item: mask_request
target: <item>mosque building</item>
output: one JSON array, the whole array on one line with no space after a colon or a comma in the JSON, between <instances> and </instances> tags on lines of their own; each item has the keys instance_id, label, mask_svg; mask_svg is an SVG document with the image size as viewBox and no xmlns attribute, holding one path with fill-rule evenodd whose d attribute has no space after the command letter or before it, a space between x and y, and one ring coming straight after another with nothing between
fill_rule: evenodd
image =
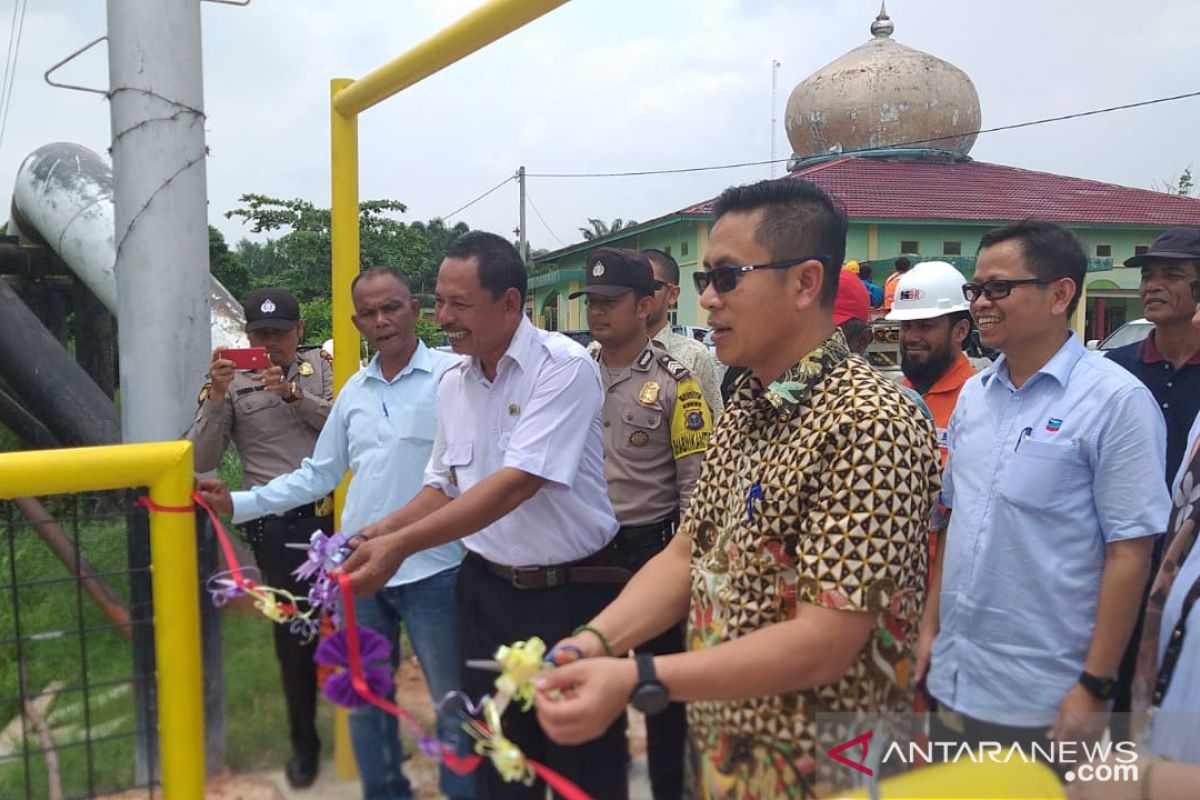
<instances>
[{"instance_id":1,"label":"mosque building","mask_svg":"<svg viewBox=\"0 0 1200 800\"><path fill-rule=\"evenodd\" d=\"M1143 313L1137 294L1139 271L1120 267L1122 261L1144 250L1164 228L1181 225L1200 226L1200 199L971 160L969 154L981 125L980 98L969 76L953 64L895 41L893 23L883 6L870 27L872 38L805 78L790 92L784 124L794 154L788 163L789 176L813 182L843 202L850 220L846 259L871 262L876 282L882 285L896 258L905 253L914 260L947 260L971 277L980 236L996 226L1030 217L1063 224L1077 234L1090 257L1084 317L1077 322L1087 338L1100 338ZM583 305L566 297L584 282L583 266L595 247L656 248L671 253L681 266L681 291L674 323L681 325L703 324L705 317L688 275L700 266L711 226L711 198L605 236L567 246L536 259L548 271L530 278L530 314L535 324L552 329L575 330L587 328Z\"/></svg>"}]
</instances>

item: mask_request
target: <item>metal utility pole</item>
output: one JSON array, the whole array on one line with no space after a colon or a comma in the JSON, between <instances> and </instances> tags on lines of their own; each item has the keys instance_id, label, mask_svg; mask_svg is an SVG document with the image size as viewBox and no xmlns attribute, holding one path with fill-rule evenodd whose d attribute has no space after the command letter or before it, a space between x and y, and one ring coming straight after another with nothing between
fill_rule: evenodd
<instances>
[{"instance_id":1,"label":"metal utility pole","mask_svg":"<svg viewBox=\"0 0 1200 800\"><path fill-rule=\"evenodd\" d=\"M776 175L776 147L777 127L776 108L777 76L778 70L781 65L780 61L773 59L771 73L771 111L770 134L770 175L773 179Z\"/></svg>"},{"instance_id":2,"label":"metal utility pole","mask_svg":"<svg viewBox=\"0 0 1200 800\"><path fill-rule=\"evenodd\" d=\"M200 3L190 0L108 0L107 11L116 254L115 259L123 441L130 443L177 439L191 421L195 396L210 358L210 307L203 96Z\"/></svg>"},{"instance_id":3,"label":"metal utility pole","mask_svg":"<svg viewBox=\"0 0 1200 800\"><path fill-rule=\"evenodd\" d=\"M528 249L526 219L526 185L525 166L520 166L517 173L519 185L519 250L523 263L528 264Z\"/></svg>"},{"instance_id":4,"label":"metal utility pole","mask_svg":"<svg viewBox=\"0 0 1200 800\"><path fill-rule=\"evenodd\" d=\"M192 419L194 397L210 359L210 305L200 3L195 0L107 0L109 98L111 111L115 253L122 437L127 444L178 439ZM158 699L143 687L153 679L142 677L134 699L139 731L135 768L139 784L156 776L158 726L183 724L176 720L158 719ZM205 737L210 759L222 763L221 674L210 659L221 650L210 638L205 657L206 679L210 681L205 728L191 731L193 737ZM156 669L152 636L162 633L135 615L133 654L135 674L153 677ZM144 515L131 518L127 550L131 570L150 563L148 524ZM150 609L151 588L144 579L131 582L131 607ZM179 788L164 788L171 797ZM219 637L219 625L209 629Z\"/></svg>"}]
</instances>

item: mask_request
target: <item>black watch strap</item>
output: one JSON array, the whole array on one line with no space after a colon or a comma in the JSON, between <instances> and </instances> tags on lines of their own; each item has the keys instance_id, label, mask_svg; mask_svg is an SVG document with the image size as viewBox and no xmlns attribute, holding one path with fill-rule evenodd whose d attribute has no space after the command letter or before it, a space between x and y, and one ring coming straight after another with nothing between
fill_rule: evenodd
<instances>
[{"instance_id":1,"label":"black watch strap","mask_svg":"<svg viewBox=\"0 0 1200 800\"><path fill-rule=\"evenodd\" d=\"M638 674L638 684L642 684L658 680L654 664L654 655L650 653L636 653L635 658Z\"/></svg>"},{"instance_id":2,"label":"black watch strap","mask_svg":"<svg viewBox=\"0 0 1200 800\"><path fill-rule=\"evenodd\" d=\"M1081 672L1077 682L1094 697L1099 700L1106 701L1111 699L1115 693L1116 685L1116 680L1112 678L1104 678L1091 674L1085 670Z\"/></svg>"}]
</instances>

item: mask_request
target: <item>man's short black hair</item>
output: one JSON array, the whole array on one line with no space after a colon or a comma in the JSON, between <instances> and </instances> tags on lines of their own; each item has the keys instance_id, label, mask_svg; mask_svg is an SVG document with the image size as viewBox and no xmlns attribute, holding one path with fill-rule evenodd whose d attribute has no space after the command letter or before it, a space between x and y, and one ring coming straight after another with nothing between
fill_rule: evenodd
<instances>
[{"instance_id":1,"label":"man's short black hair","mask_svg":"<svg viewBox=\"0 0 1200 800\"><path fill-rule=\"evenodd\" d=\"M359 282L363 279L384 276L390 276L402 284L411 296L412 290L412 286L410 281L406 275L396 268L386 265L374 265L364 270L354 277L350 285L350 289L352 297Z\"/></svg>"},{"instance_id":2,"label":"man's short black hair","mask_svg":"<svg viewBox=\"0 0 1200 800\"><path fill-rule=\"evenodd\" d=\"M675 285L679 285L680 271L679 266L676 260L668 253L659 249L645 249L640 252L653 262L659 265L663 270L667 278L667 282Z\"/></svg>"},{"instance_id":3,"label":"man's short black hair","mask_svg":"<svg viewBox=\"0 0 1200 800\"><path fill-rule=\"evenodd\" d=\"M1074 294L1068 308L1068 317L1074 314L1080 298L1087 268L1087 257L1081 244L1073 232L1057 224L1031 219L1026 219L987 232L982 236L976 255L985 249L1006 241L1014 240L1018 242L1026 265L1035 276L1042 279L1069 278L1075 283Z\"/></svg>"},{"instance_id":4,"label":"man's short black hair","mask_svg":"<svg viewBox=\"0 0 1200 800\"><path fill-rule=\"evenodd\" d=\"M897 272L903 273L907 271L911 268L911 262L909 258L905 256L901 256L895 260L894 267Z\"/></svg>"},{"instance_id":5,"label":"man's short black hair","mask_svg":"<svg viewBox=\"0 0 1200 800\"><path fill-rule=\"evenodd\" d=\"M763 214L756 232L755 241L770 250L772 259L777 261L808 256L824 255L830 259L825 265L820 305L832 308L836 296L838 279L844 258L848 223L844 209L836 200L814 184L800 179L781 178L764 180L756 183L728 188L716 200L713 213L716 220L728 212L750 213L761 210Z\"/></svg>"},{"instance_id":6,"label":"man's short black hair","mask_svg":"<svg viewBox=\"0 0 1200 800\"><path fill-rule=\"evenodd\" d=\"M455 239L445 251L445 258L468 260L473 258L477 261L480 284L491 292L493 299L499 299L510 287L517 290L523 304L527 293L527 274L524 263L513 244L501 236L483 231L471 231Z\"/></svg>"},{"instance_id":7,"label":"man's short black hair","mask_svg":"<svg viewBox=\"0 0 1200 800\"><path fill-rule=\"evenodd\" d=\"M860 264L859 275L861 280L866 281L871 281L873 274L871 267L865 262Z\"/></svg>"}]
</instances>

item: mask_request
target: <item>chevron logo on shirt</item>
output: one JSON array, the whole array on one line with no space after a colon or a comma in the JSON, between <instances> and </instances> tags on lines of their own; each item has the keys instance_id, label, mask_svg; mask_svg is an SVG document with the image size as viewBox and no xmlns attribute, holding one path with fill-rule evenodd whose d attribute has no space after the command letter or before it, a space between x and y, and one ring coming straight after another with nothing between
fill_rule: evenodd
<instances>
[{"instance_id":1,"label":"chevron logo on shirt","mask_svg":"<svg viewBox=\"0 0 1200 800\"><path fill-rule=\"evenodd\" d=\"M1057 418L1049 418L1046 425L1045 430L1052 433L1057 432L1061 429L1064 420Z\"/></svg>"}]
</instances>

